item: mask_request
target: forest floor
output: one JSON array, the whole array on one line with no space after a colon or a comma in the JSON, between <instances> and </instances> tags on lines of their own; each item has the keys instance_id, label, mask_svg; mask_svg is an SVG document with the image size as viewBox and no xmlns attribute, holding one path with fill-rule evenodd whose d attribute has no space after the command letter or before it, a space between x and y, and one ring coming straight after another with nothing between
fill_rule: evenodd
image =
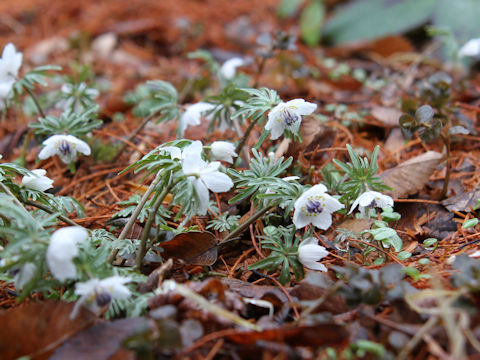
<instances>
[{"instance_id":1,"label":"forest floor","mask_svg":"<svg viewBox=\"0 0 480 360\"><path fill-rule=\"evenodd\" d=\"M261 221L250 227L238 245L220 248L217 262L209 267L173 262L159 276L171 278L209 299L214 293L223 306L254 320L269 312L234 303L242 296L272 302L277 322L266 320L262 332L248 332L232 325L225 319L204 313L187 301L165 297L149 302L151 310L170 304L178 305L177 325L191 340L179 350L168 348L168 337L156 336L154 353L160 358L275 358L340 358L347 347L353 357L379 358L388 353L418 359L451 358L455 341L464 344L465 357L475 358L479 343L478 294L455 293L456 299L467 296L471 311L453 307L453 297L442 296L460 285L451 279L454 274L469 272L472 287L479 287L478 265L452 266L455 257L465 253L472 261L479 257L480 226L462 227L465 222L478 216L477 201L480 197L480 76L453 69L430 55L431 46L417 44L400 35L346 47L308 47L297 41L297 50L285 51L267 62L259 74L255 50L259 33L299 30L294 20L280 20L276 14L277 1L169 0L155 1L86 0L82 1L6 0L0 2L0 32L3 45L11 41L24 55L24 69L45 64L60 65L66 74L75 74L75 64L88 64L97 84L109 84L97 99L103 124L93 135L104 143L127 144L115 163L82 156L74 175L55 157L35 163L40 144L29 143L26 167L46 169L55 186L55 194L72 196L84 206L86 216L71 219L89 229L110 228L106 221L123 208L118 203L146 190L144 174L118 173L160 144L176 139L174 123L150 124L131 141L126 141L141 122L123 96L148 80L162 79L178 88L181 101L186 104L200 101L195 87L206 71L204 63L186 56L199 48L209 50L221 63L234 56L251 57L251 64L241 69L260 87L275 89L282 99L302 98L318 104L317 115L302 122L303 143L280 141L275 156L292 156L314 185L323 181L321 170L335 158L347 161L346 144L370 152L379 144L378 170L383 180L394 188L395 211L402 215L394 227L411 256L401 260L393 251L378 249L387 255L385 263L373 263L373 254L363 254L360 241L351 240L350 247L359 250L348 255L333 246L335 232L331 230L319 236L332 253L321 263L346 269L343 292L336 292L342 285L322 284L314 271L294 286L282 286L276 279L278 273L248 270L248 266L265 257L267 250L258 247ZM142 346L127 337L143 325L146 317L111 321L108 330L83 318L72 327L67 324L71 305L53 303L36 294L19 305L13 283L0 283L0 305L9 310L0 315L12 333L21 333L22 325L30 328L28 337L18 338L36 359L54 353L53 358L76 358L85 351L91 359L128 358ZM444 141L423 142L417 135L406 143L397 122L402 114L398 99L416 98L420 103L416 86L439 71L447 71L453 79L449 105L456 109L451 113L470 132L453 138L449 160L452 170L448 192L441 196L446 173ZM11 110L0 124L0 152L4 161L13 161L21 155L24 136L33 117ZM184 138L206 141L207 125L187 128ZM214 130L208 139L238 141L237 132ZM408 269L401 281L384 270L389 263ZM60 320L52 324L48 340L43 336L41 322L55 315ZM157 331L170 332L166 314L157 314ZM359 232L366 224L352 219L340 227ZM390 294L395 287L414 287L416 295ZM228 209L229 193L215 196L219 209ZM262 128L255 129L246 144L250 149L258 142ZM198 216L189 223L204 231L207 218ZM359 81L353 69L362 69L370 81ZM423 245L425 239L437 238L435 251ZM146 275L162 266L156 262L143 269ZM125 339L130 340L130 350L120 349ZM399 282L393 285L386 280L390 275ZM274 143L268 140L261 147L265 150ZM95 339L105 347L92 348ZM335 271L327 272L333 284ZM323 61L335 57L335 65ZM102 35L110 33L107 44ZM367 297L379 295L383 301ZM312 317L302 315L306 308ZM216 239L225 237L217 231Z\"/></svg>"}]
</instances>

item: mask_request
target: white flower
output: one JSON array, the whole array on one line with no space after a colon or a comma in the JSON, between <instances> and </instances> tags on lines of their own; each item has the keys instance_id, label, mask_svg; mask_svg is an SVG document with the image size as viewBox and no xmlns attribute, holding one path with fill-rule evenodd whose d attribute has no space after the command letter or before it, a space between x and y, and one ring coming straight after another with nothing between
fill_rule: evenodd
<instances>
[{"instance_id":1,"label":"white flower","mask_svg":"<svg viewBox=\"0 0 480 360\"><path fill-rule=\"evenodd\" d=\"M237 157L237 153L235 151L235 146L231 143L223 141L216 141L211 144L211 149L213 157L218 160L222 160L232 164L233 161L233 157Z\"/></svg>"},{"instance_id":2,"label":"white flower","mask_svg":"<svg viewBox=\"0 0 480 360\"><path fill-rule=\"evenodd\" d=\"M171 155L170 156L172 160L175 159L182 159L182 150L179 148L175 146L163 146L158 149L166 152Z\"/></svg>"},{"instance_id":3,"label":"white flower","mask_svg":"<svg viewBox=\"0 0 480 360\"><path fill-rule=\"evenodd\" d=\"M233 183L229 176L217 170L221 164L219 161L208 163L201 158L201 153L203 147L201 141L194 141L193 143L185 148L182 153L183 161L182 169L185 174L189 176L188 179L192 181L197 195L198 205L197 204L198 214L205 215L208 207L209 195L208 189L209 189L215 192L224 192L229 190L233 185Z\"/></svg>"},{"instance_id":4,"label":"white flower","mask_svg":"<svg viewBox=\"0 0 480 360\"><path fill-rule=\"evenodd\" d=\"M25 262L19 271L14 278L15 288L19 289L23 288L25 284L26 284L32 280L37 270L36 266L33 263L29 262Z\"/></svg>"},{"instance_id":5,"label":"white flower","mask_svg":"<svg viewBox=\"0 0 480 360\"><path fill-rule=\"evenodd\" d=\"M305 227L306 225L310 223L319 228L325 230L329 228L332 222L332 213L341 209L345 206L328 194L326 193L327 189L325 185L321 184L317 184L303 193L296 201L294 205L294 214L293 221L297 229Z\"/></svg>"},{"instance_id":6,"label":"white flower","mask_svg":"<svg viewBox=\"0 0 480 360\"><path fill-rule=\"evenodd\" d=\"M230 80L234 78L236 74L236 69L246 64L246 62L243 58L235 57L228 60L224 63L223 64L220 69L220 73L222 77L228 80Z\"/></svg>"},{"instance_id":7,"label":"white flower","mask_svg":"<svg viewBox=\"0 0 480 360\"><path fill-rule=\"evenodd\" d=\"M268 120L265 129L271 131L271 139L277 139L283 134L285 129L287 129L293 133L298 133L302 119L301 115L308 115L314 112L317 106L316 104L310 103L302 99L295 99L285 103L281 102L270 111L268 115Z\"/></svg>"},{"instance_id":8,"label":"white flower","mask_svg":"<svg viewBox=\"0 0 480 360\"><path fill-rule=\"evenodd\" d=\"M53 233L47 250L46 257L49 268L53 276L60 281L65 281L66 279L75 278L77 275L75 265L72 260L78 255L78 251L77 244L84 241L88 238L88 233L86 229L76 226L72 226L59 229Z\"/></svg>"},{"instance_id":9,"label":"white flower","mask_svg":"<svg viewBox=\"0 0 480 360\"><path fill-rule=\"evenodd\" d=\"M313 270L325 271L326 273L327 269L323 264L317 263L317 261L327 256L330 253L322 246L318 245L318 239L314 237L310 237L302 241L298 249L298 257L300 262L306 267Z\"/></svg>"},{"instance_id":10,"label":"white flower","mask_svg":"<svg viewBox=\"0 0 480 360\"><path fill-rule=\"evenodd\" d=\"M10 43L5 46L2 54L2 58L0 60L0 99L3 103L7 97L12 87L15 82L18 75L19 70L22 63L22 53L16 51L15 46Z\"/></svg>"},{"instance_id":11,"label":"white flower","mask_svg":"<svg viewBox=\"0 0 480 360\"><path fill-rule=\"evenodd\" d=\"M216 105L204 102L198 102L187 107L186 111L182 115L180 119L180 125L179 123L180 133L183 135L185 131L188 126L195 126L200 124L201 120L202 113L206 112L214 108Z\"/></svg>"},{"instance_id":12,"label":"white flower","mask_svg":"<svg viewBox=\"0 0 480 360\"><path fill-rule=\"evenodd\" d=\"M31 171L35 176L31 176L27 175L22 178L22 185L29 188L40 191L45 191L48 189L52 188L53 180L45 176L47 170L41 169L36 169Z\"/></svg>"},{"instance_id":13,"label":"white flower","mask_svg":"<svg viewBox=\"0 0 480 360\"><path fill-rule=\"evenodd\" d=\"M42 160L50 157L56 155L58 155L64 163L68 164L76 159L77 152L83 153L85 155L90 155L91 151L89 145L85 142L71 135L53 135L43 142L44 147L37 156Z\"/></svg>"},{"instance_id":14,"label":"white flower","mask_svg":"<svg viewBox=\"0 0 480 360\"><path fill-rule=\"evenodd\" d=\"M128 298L131 294L130 290L123 284L131 281L130 278L119 276L112 276L101 280L96 278L95 278L82 283L75 283L75 294L80 296L80 299L77 301L70 317L74 319L81 305L86 307L97 315L99 315L106 306L109 305L112 299L123 299Z\"/></svg>"},{"instance_id":15,"label":"white flower","mask_svg":"<svg viewBox=\"0 0 480 360\"><path fill-rule=\"evenodd\" d=\"M480 55L480 38L476 38L470 40L465 44L462 46L458 53L459 58L460 57L479 57Z\"/></svg>"},{"instance_id":16,"label":"white flower","mask_svg":"<svg viewBox=\"0 0 480 360\"><path fill-rule=\"evenodd\" d=\"M348 214L352 213L354 209L358 206L360 206L360 210L363 214L366 207L370 207L373 208L378 207L383 208L389 206L393 206L394 202L390 196L374 191L368 191L361 194L354 202Z\"/></svg>"}]
</instances>

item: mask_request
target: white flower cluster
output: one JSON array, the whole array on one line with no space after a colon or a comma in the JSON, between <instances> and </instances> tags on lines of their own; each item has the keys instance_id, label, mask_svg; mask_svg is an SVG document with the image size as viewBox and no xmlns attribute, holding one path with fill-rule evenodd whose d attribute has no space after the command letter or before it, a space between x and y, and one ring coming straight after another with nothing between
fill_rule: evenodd
<instances>
[{"instance_id":1,"label":"white flower cluster","mask_svg":"<svg viewBox=\"0 0 480 360\"><path fill-rule=\"evenodd\" d=\"M6 99L7 99L14 84L17 79L18 73L22 63L22 53L16 51L15 46L10 43L5 46L3 51L2 56L0 60L0 109L4 108Z\"/></svg>"},{"instance_id":2,"label":"white flower cluster","mask_svg":"<svg viewBox=\"0 0 480 360\"><path fill-rule=\"evenodd\" d=\"M192 182L196 192L197 208L198 214L202 215L206 214L209 200L209 190L216 192L225 192L229 190L233 187L233 183L229 176L219 171L218 170L221 164L220 162L216 161L209 163L202 159L202 152L203 146L200 141L195 141L182 150L177 147L163 147L161 149L169 153L172 159L178 159L182 160L182 170L184 174L188 176L188 180ZM229 159L236 155L233 150L233 146L228 146L224 144L215 145L216 158Z\"/></svg>"}]
</instances>

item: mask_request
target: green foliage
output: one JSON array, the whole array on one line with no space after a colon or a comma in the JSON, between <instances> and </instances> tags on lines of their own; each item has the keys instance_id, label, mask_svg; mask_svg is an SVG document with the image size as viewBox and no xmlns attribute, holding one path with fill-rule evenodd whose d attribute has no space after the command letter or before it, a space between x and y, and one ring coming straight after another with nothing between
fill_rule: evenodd
<instances>
[{"instance_id":1,"label":"green foliage","mask_svg":"<svg viewBox=\"0 0 480 360\"><path fill-rule=\"evenodd\" d=\"M362 193L368 190L379 191L389 190L389 187L384 184L381 178L377 175L378 171L377 160L379 150L379 146L376 146L370 158L365 157L363 158L358 155L348 143L347 148L351 161L348 163L344 163L336 159L332 160L344 173L343 182L335 187L343 194L342 199L347 201L352 202Z\"/></svg>"},{"instance_id":2,"label":"green foliage","mask_svg":"<svg viewBox=\"0 0 480 360\"><path fill-rule=\"evenodd\" d=\"M303 10L300 19L300 27L301 35L302 39L307 45L312 46L318 45L320 41L322 28L325 15L325 8L323 4L323 0L310 0Z\"/></svg>"},{"instance_id":3,"label":"green foliage","mask_svg":"<svg viewBox=\"0 0 480 360\"><path fill-rule=\"evenodd\" d=\"M248 100L248 94L243 90L236 87L236 84L231 83L224 87L218 95L211 96L205 99L206 102L213 104L216 107L205 113L211 119L208 128L209 133L218 127L225 123L231 128L233 125L232 119L234 114L242 109L244 105L244 102ZM236 118L241 125L244 120L244 116L237 116Z\"/></svg>"},{"instance_id":4,"label":"green foliage","mask_svg":"<svg viewBox=\"0 0 480 360\"><path fill-rule=\"evenodd\" d=\"M293 159L291 157L286 160L282 157L276 161L271 157L265 158L256 150L252 148L253 157L250 163L250 168L243 171L239 171L232 169L228 169L228 174L231 176L238 191L236 195L228 202L233 203L241 201L251 197L254 202L258 204L260 199L259 194L266 194L267 190L274 183L279 185L281 180L277 178L288 169L292 163Z\"/></svg>"},{"instance_id":5,"label":"green foliage","mask_svg":"<svg viewBox=\"0 0 480 360\"><path fill-rule=\"evenodd\" d=\"M46 87L48 84L46 78L54 76L49 72L53 71L60 71L61 67L58 66L47 65L43 66L37 67L26 73L23 78L18 81L14 84L14 88L17 94L22 94L24 89L33 90L37 84Z\"/></svg>"},{"instance_id":6,"label":"green foliage","mask_svg":"<svg viewBox=\"0 0 480 360\"><path fill-rule=\"evenodd\" d=\"M304 277L304 271L303 266L298 259L298 250L300 239L299 237L295 237L295 226L290 226L286 228L281 226L279 227L269 226L264 229L264 236L262 236L262 248L271 250L271 254L267 257L249 266L250 270L259 269L264 269L268 271L275 271L278 267L283 266L278 281L285 285L290 281L290 267L291 267L297 281Z\"/></svg>"},{"instance_id":7,"label":"green foliage","mask_svg":"<svg viewBox=\"0 0 480 360\"><path fill-rule=\"evenodd\" d=\"M250 88L248 89L240 89L243 91L250 95L250 96L242 106L242 107L233 114L232 118L250 118L255 121L264 116L266 112L270 110L279 103L281 100L276 91L269 89L265 88L257 89Z\"/></svg>"},{"instance_id":8,"label":"green foliage","mask_svg":"<svg viewBox=\"0 0 480 360\"><path fill-rule=\"evenodd\" d=\"M124 201L118 202L118 205L127 207L123 209L114 214L112 218L126 218L130 217L138 204L141 198L139 194L133 194L128 200ZM154 224L158 226L162 225L166 225L165 219L171 217L171 212L164 207L160 207L155 215ZM145 205L140 212L138 219L141 222L145 222L148 218L154 201L151 198Z\"/></svg>"},{"instance_id":9,"label":"green foliage","mask_svg":"<svg viewBox=\"0 0 480 360\"><path fill-rule=\"evenodd\" d=\"M325 37L337 44L362 40L366 40L389 35L401 33L419 26L427 22L427 21L434 11L437 4L437 0L425 0L421 1L413 0L403 0L394 2L387 0L359 0L351 2L347 5L339 8L327 22L324 31Z\"/></svg>"},{"instance_id":10,"label":"green foliage","mask_svg":"<svg viewBox=\"0 0 480 360\"><path fill-rule=\"evenodd\" d=\"M238 225L240 217L239 215L231 215L227 213L224 213L220 215L219 214L218 218L212 219L209 223L206 228L208 229L212 228L215 230L222 232L227 231L231 231L238 227Z\"/></svg>"},{"instance_id":11,"label":"green foliage","mask_svg":"<svg viewBox=\"0 0 480 360\"><path fill-rule=\"evenodd\" d=\"M385 222L381 221L376 221L371 229L364 231L364 233L371 235L375 241L382 243L384 247L388 247L392 246L396 252L400 252L403 246L403 243L401 239L398 235L396 231L388 226Z\"/></svg>"},{"instance_id":12,"label":"green foliage","mask_svg":"<svg viewBox=\"0 0 480 360\"><path fill-rule=\"evenodd\" d=\"M84 136L102 124L101 120L97 119L97 114L99 109L98 105L95 105L82 112L78 113L75 112L70 108L64 111L59 117L51 115L38 119L38 122L29 124L29 126L34 129L36 135L45 136L51 136L57 134L66 134L78 137Z\"/></svg>"},{"instance_id":13,"label":"green foliage","mask_svg":"<svg viewBox=\"0 0 480 360\"><path fill-rule=\"evenodd\" d=\"M135 106L133 110L133 114L138 117L145 117L153 115L158 116L157 122L173 120L179 118L180 114L180 109L178 105L178 93L174 86L165 81L159 80L154 80L138 86L134 92L128 93L125 97L126 102Z\"/></svg>"}]
</instances>

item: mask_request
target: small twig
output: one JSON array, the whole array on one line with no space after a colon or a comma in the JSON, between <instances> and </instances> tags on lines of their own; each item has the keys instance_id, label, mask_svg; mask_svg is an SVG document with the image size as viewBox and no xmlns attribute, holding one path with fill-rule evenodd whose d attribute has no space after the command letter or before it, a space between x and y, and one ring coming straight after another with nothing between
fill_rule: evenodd
<instances>
[{"instance_id":1,"label":"small twig","mask_svg":"<svg viewBox=\"0 0 480 360\"><path fill-rule=\"evenodd\" d=\"M413 350L422 339L424 335L428 334L438 322L438 316L433 316L429 318L429 319L418 331L407 344L403 347L402 351L398 354L398 359L406 359L408 354Z\"/></svg>"}]
</instances>

